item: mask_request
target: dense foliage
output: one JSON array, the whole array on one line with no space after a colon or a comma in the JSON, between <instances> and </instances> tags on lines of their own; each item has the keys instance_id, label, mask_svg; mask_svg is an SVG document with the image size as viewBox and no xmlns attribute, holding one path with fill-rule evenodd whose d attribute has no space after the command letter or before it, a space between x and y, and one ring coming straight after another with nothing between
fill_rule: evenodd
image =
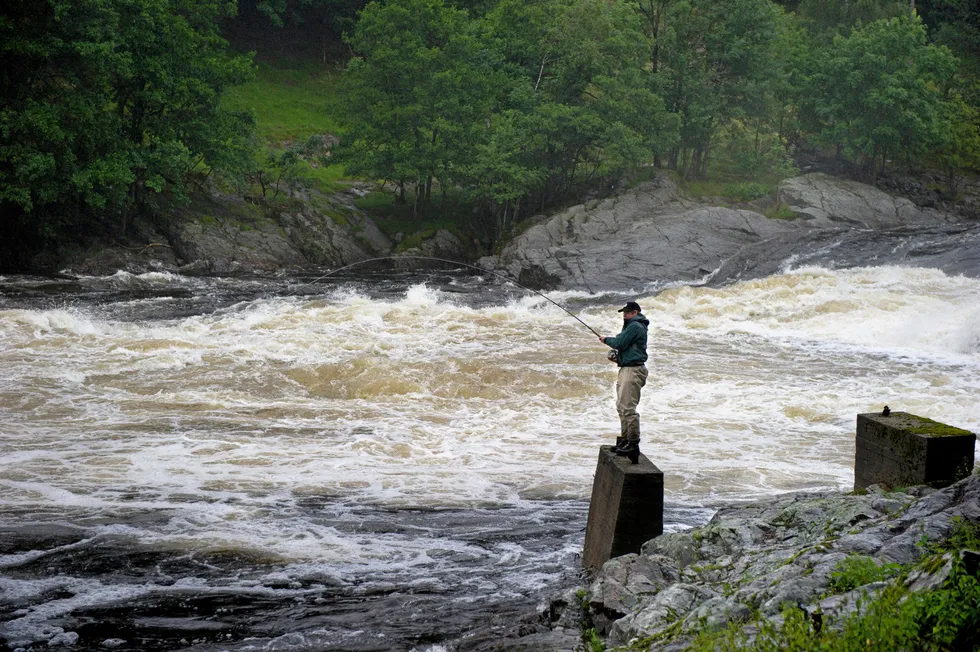
<instances>
[{"instance_id":1,"label":"dense foliage","mask_svg":"<svg viewBox=\"0 0 980 652\"><path fill-rule=\"evenodd\" d=\"M536 208L549 203L583 180L591 180L646 163L652 153L667 151L676 140L677 120L669 114L644 69L649 51L637 15L626 4L596 0L544 0L534 3L502 0L479 20L441 0L399 0L367 6L350 41L358 55L348 66L345 118L350 133L340 154L349 171L393 182L404 199L406 186L412 188L417 212L423 212L432 200L433 180L443 189L458 187L486 207L502 232L524 204Z\"/></svg>"},{"instance_id":2,"label":"dense foliage","mask_svg":"<svg viewBox=\"0 0 980 652\"><path fill-rule=\"evenodd\" d=\"M713 177L726 187L770 183L794 172L794 155L834 156L860 167L869 180L896 167L941 170L950 197L980 165L980 0L526 0L76 0L9 0L0 11L0 243L23 242L95 230L125 232L127 217L186 194L193 179L224 172L251 181L246 190L268 199L291 179L348 175L385 181L415 215L437 212L448 195L477 220L476 230L494 239L506 236L518 219L591 190L601 191L653 167L669 167L686 179ZM257 152L246 92L222 102L224 91L251 76L250 55L230 55L226 37L244 51L255 49L266 71L271 57L296 56L319 68L339 62L346 68L339 90L327 84L318 109L343 138L328 172L318 163L305 167L298 143L322 130L267 144L269 151Z\"/></svg>"},{"instance_id":3,"label":"dense foliage","mask_svg":"<svg viewBox=\"0 0 980 652\"><path fill-rule=\"evenodd\" d=\"M247 115L225 112L218 106L222 89L250 77L249 59L228 56L217 25L230 7L219 0L9 0L0 13L0 204L4 242L9 247L14 239L42 239L109 225L124 231L127 215L146 208L160 193L183 195L189 176L196 170L241 168L251 157L247 144L252 122Z\"/></svg>"},{"instance_id":4,"label":"dense foliage","mask_svg":"<svg viewBox=\"0 0 980 652\"><path fill-rule=\"evenodd\" d=\"M767 179L792 173L791 151L806 148L862 165L871 180L891 165L940 167L953 187L960 174L976 168L980 151L973 79L963 62L973 56L974 19L961 0L935 0L927 5L932 31L905 0L864 0L853 3L805 0L786 8L767 0L543 0L453 4L444 0L390 0L368 3L348 41L355 55L347 68L344 121L348 131L339 155L351 172L392 182L404 202L407 188L417 214L433 204L433 188L458 191L478 203L501 236L516 217L535 211L582 187L610 182L645 165L667 166L687 178L703 177L719 166L736 179Z\"/></svg>"}]
</instances>

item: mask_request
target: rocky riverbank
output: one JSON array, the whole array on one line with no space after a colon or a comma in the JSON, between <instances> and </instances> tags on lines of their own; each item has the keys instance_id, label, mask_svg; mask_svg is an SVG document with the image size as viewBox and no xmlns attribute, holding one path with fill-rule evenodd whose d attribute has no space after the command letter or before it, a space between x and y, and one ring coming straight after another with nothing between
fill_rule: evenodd
<instances>
[{"instance_id":1,"label":"rocky riverbank","mask_svg":"<svg viewBox=\"0 0 980 652\"><path fill-rule=\"evenodd\" d=\"M585 202L554 215L531 218L529 227L506 244L499 255L480 258L477 265L507 273L530 287L620 291L654 289L666 283L702 281L716 285L775 273L788 264L849 267L873 264L908 264L938 268L950 273L980 277L980 223L956 213L925 207L857 182L815 173L783 181L776 196L741 204L726 205L724 199L686 196L670 173L660 173L654 178L607 199ZM221 194L198 195L191 204L153 221L136 220L129 241L70 247L68 255L47 265L77 275L106 276L120 270L136 274L150 271L220 276L299 272L339 266L396 252L473 262L475 253L454 234L442 228L409 249L399 246L355 203L365 190L357 186L330 195L307 189L273 203ZM778 217L766 217L766 207L777 210Z\"/></svg>"},{"instance_id":2,"label":"rocky riverbank","mask_svg":"<svg viewBox=\"0 0 980 652\"><path fill-rule=\"evenodd\" d=\"M582 633L594 628L593 641L603 641L607 649L684 650L702 633L739 627L748 640L767 627L780 627L789 607L818 620L829 631L841 627L850 615L889 588L899 585L913 593L937 589L949 575L954 554L964 559L967 571L977 576L978 553L944 552L943 547L955 532L961 540L980 541L980 475L974 475L942 491L919 486L891 493L874 486L864 495L832 493L783 495L766 501L722 508L705 527L663 535L644 544L641 553L610 559L586 587L571 591L542 607L540 614L516 627L512 623L492 625L459 642L458 650L560 651L583 650Z\"/></svg>"},{"instance_id":3,"label":"rocky riverbank","mask_svg":"<svg viewBox=\"0 0 980 652\"><path fill-rule=\"evenodd\" d=\"M480 266L496 266L530 284L547 288L570 288L594 291L631 288L638 291L671 282L704 280L716 284L772 274L788 263L848 267L876 264L908 264L939 268L950 273L980 276L980 224L959 214L919 206L905 198L893 196L871 186L818 173L785 180L779 186L775 206L783 208L780 219L763 216L765 201L729 206L705 203L708 199L685 196L671 175L664 173L614 197L582 204L550 217L543 217L505 246L499 256L480 259Z\"/></svg>"},{"instance_id":4,"label":"rocky riverbank","mask_svg":"<svg viewBox=\"0 0 980 652\"><path fill-rule=\"evenodd\" d=\"M167 272L193 276L234 276L279 273L300 273L327 267L337 267L368 259L393 254L397 243L380 229L370 216L357 206L356 201L365 191L356 185L346 191L328 194L313 190L298 191L275 202L218 193L196 195L191 203L153 220L139 219L132 225L129 240L69 247L68 254L55 265L72 275L107 276L121 270L128 273ZM464 261L473 258L459 238L444 228L401 253L442 257Z\"/></svg>"}]
</instances>

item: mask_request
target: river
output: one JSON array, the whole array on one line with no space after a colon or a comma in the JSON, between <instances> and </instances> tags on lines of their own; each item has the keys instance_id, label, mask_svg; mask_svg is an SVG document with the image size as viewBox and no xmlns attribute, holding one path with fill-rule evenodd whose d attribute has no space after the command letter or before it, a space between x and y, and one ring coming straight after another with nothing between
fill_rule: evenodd
<instances>
[{"instance_id":1,"label":"river","mask_svg":"<svg viewBox=\"0 0 980 652\"><path fill-rule=\"evenodd\" d=\"M598 445L614 442L618 427L612 396L616 373L593 334L543 299L495 279L451 271L379 273L324 279L199 279L161 273L81 278L0 277L0 638L13 648L77 633L76 649L159 650L440 650L493 615L517 614L580 580L577 571ZM855 414L890 406L977 431L980 425L980 280L919 268L885 266L842 270L805 267L723 287L687 286L648 287L635 295L651 322L650 379L640 404L645 452L665 473L668 531L704 523L718 504L801 490L850 488ZM619 332L617 309L627 294L550 293L598 331Z\"/></svg>"}]
</instances>

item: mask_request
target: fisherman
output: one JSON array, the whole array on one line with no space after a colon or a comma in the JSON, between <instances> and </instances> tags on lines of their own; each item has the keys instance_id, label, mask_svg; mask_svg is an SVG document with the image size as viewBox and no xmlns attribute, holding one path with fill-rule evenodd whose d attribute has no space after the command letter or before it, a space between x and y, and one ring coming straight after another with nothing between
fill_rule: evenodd
<instances>
[{"instance_id":1,"label":"fisherman","mask_svg":"<svg viewBox=\"0 0 980 652\"><path fill-rule=\"evenodd\" d=\"M600 341L617 352L610 352L610 359L616 361L619 367L616 389L616 405L621 423L621 434L612 450L618 455L628 457L633 464L638 462L640 437L639 416L636 411L640 398L641 388L645 385L648 373L645 363L648 359L647 350L647 330L650 322L641 312L641 307L633 300L617 311L623 313L624 325L618 336L612 337L599 336Z\"/></svg>"}]
</instances>

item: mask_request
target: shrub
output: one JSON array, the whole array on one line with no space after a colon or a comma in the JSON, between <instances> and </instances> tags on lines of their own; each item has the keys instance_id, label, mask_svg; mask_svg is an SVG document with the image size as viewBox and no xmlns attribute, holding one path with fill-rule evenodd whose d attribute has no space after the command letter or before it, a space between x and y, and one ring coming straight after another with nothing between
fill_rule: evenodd
<instances>
[{"instance_id":1,"label":"shrub","mask_svg":"<svg viewBox=\"0 0 980 652\"><path fill-rule=\"evenodd\" d=\"M866 601L859 600L856 611L839 627L828 621L818 628L811 615L796 607L786 607L781 621L754 619L758 626L757 633L753 638L737 623L719 632L703 633L689 646L688 650L781 652L785 650L823 652L864 652L868 650L980 650L980 580L968 573L961 558L957 554L949 577L939 589L925 593L910 593L902 582L894 582L878 595ZM866 557L854 557L865 561L848 562L854 567L865 566L870 559Z\"/></svg>"},{"instance_id":2,"label":"shrub","mask_svg":"<svg viewBox=\"0 0 980 652\"><path fill-rule=\"evenodd\" d=\"M786 205L780 202L774 206L764 211L764 215L768 218L773 219L791 220L797 218L798 214ZM866 491L863 493L858 493L865 490L856 490L853 495L865 495Z\"/></svg>"},{"instance_id":3,"label":"shrub","mask_svg":"<svg viewBox=\"0 0 980 652\"><path fill-rule=\"evenodd\" d=\"M739 182L726 185L725 194L733 199L737 201L751 201L765 196L769 194L769 189L766 185L755 182Z\"/></svg>"},{"instance_id":4,"label":"shrub","mask_svg":"<svg viewBox=\"0 0 980 652\"><path fill-rule=\"evenodd\" d=\"M582 637L585 652L605 652L606 648L598 632L595 628L591 628L584 631Z\"/></svg>"},{"instance_id":5,"label":"shrub","mask_svg":"<svg viewBox=\"0 0 980 652\"><path fill-rule=\"evenodd\" d=\"M951 520L952 529L947 543L946 548L952 550L969 550L980 551L980 522L968 520L958 516L954 516Z\"/></svg>"},{"instance_id":6,"label":"shrub","mask_svg":"<svg viewBox=\"0 0 980 652\"><path fill-rule=\"evenodd\" d=\"M885 564L879 565L870 557L857 555L848 557L838 563L831 575L830 588L833 593L843 593L864 585L889 579L901 572L901 566L897 564Z\"/></svg>"}]
</instances>

